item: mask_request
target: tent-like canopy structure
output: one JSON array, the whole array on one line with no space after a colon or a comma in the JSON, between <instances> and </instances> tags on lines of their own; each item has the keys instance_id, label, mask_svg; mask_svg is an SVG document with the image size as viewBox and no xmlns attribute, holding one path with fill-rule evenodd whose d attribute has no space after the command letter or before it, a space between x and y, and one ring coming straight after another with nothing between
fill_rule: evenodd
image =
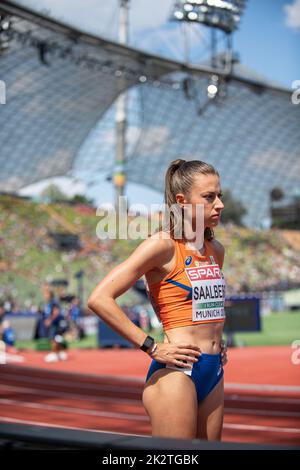
<instances>
[{"instance_id":1,"label":"tent-like canopy structure","mask_svg":"<svg viewBox=\"0 0 300 470\"><path fill-rule=\"evenodd\" d=\"M165 169L170 161L179 158L204 160L214 165L220 173L223 189L229 188L232 193L248 210L245 220L246 224L256 226L268 215L269 191L277 186L288 192L300 185L300 107L291 102L291 92L252 74L243 65L235 64L232 71L214 70L207 66L192 67L117 44L80 31L7 1L0 1L0 78L6 85L6 105L0 104L0 191L16 191L29 184L53 176L64 175L75 165L85 167L91 163L82 152L83 144L100 120L98 140L100 144L96 157L98 169L109 174L114 168L114 155L105 152L107 128L113 103L120 92L130 89L139 108L134 124L140 131L135 143L127 152L127 179L163 191ZM219 75L220 91L216 99L207 99L207 85L212 73ZM103 149L101 145L101 132L103 136Z\"/></svg>"}]
</instances>

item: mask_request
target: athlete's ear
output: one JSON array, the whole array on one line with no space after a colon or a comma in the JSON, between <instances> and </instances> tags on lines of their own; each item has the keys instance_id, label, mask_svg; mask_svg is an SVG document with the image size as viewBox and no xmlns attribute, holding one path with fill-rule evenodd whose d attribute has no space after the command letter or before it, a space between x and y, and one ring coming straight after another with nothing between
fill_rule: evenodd
<instances>
[{"instance_id":1,"label":"athlete's ear","mask_svg":"<svg viewBox=\"0 0 300 470\"><path fill-rule=\"evenodd\" d=\"M176 201L181 207L182 209L184 205L184 203L186 203L185 197L184 194L180 193L177 193L176 196Z\"/></svg>"}]
</instances>

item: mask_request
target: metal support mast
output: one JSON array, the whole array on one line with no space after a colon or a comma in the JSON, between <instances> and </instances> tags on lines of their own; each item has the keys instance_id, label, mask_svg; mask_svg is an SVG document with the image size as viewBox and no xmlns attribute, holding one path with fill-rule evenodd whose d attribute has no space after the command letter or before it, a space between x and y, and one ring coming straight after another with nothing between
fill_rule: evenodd
<instances>
[{"instance_id":1,"label":"metal support mast","mask_svg":"<svg viewBox=\"0 0 300 470\"><path fill-rule=\"evenodd\" d=\"M116 101L116 116L115 120L116 124L116 144L115 165L113 179L115 190L115 207L117 215L121 209L120 205L120 196L124 196L125 191L126 175L125 171L126 165L126 124L127 102L127 96L126 92L121 92ZM124 45L128 44L128 39L129 23L128 19L129 7L129 0L120 0L119 27L119 42ZM118 82L119 90L124 89L124 79L121 75Z\"/></svg>"}]
</instances>

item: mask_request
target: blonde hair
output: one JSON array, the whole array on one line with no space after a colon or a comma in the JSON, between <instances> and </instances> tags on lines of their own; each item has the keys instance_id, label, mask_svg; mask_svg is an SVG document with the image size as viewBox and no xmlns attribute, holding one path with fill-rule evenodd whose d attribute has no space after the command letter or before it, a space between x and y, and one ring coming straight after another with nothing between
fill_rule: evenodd
<instances>
[{"instance_id":1,"label":"blonde hair","mask_svg":"<svg viewBox=\"0 0 300 470\"><path fill-rule=\"evenodd\" d=\"M182 193L187 196L191 191L194 180L194 176L198 173L206 175L212 174L219 176L218 171L211 165L203 161L197 160L186 161L182 159L178 159L171 162L167 170L165 177L165 182L164 201L168 208L177 204L176 197L176 193ZM169 216L169 229L171 237L174 238L174 229L179 219L182 220L179 216L177 220L177 216L171 210ZM204 231L204 238L211 241L214 237L214 232L212 228L206 227Z\"/></svg>"}]
</instances>

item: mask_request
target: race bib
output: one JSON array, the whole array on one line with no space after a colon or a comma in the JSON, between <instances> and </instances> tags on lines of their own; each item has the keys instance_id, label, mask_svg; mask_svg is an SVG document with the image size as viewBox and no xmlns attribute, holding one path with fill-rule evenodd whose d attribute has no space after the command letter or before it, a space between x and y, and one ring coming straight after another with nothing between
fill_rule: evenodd
<instances>
[{"instance_id":1,"label":"race bib","mask_svg":"<svg viewBox=\"0 0 300 470\"><path fill-rule=\"evenodd\" d=\"M225 297L225 284L224 275L217 264L212 264L195 267L185 268L186 274L190 281L192 288L192 322L201 321L205 322L212 321L220 321L225 319L225 311L224 307Z\"/></svg>"}]
</instances>

